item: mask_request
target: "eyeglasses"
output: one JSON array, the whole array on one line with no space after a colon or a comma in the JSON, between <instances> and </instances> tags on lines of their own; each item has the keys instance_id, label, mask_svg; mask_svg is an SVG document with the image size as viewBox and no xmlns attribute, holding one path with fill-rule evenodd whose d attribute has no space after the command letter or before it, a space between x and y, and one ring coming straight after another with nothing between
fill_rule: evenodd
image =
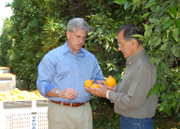
<instances>
[{"instance_id":1,"label":"eyeglasses","mask_svg":"<svg viewBox=\"0 0 180 129\"><path fill-rule=\"evenodd\" d=\"M127 42L123 42L125 43L120 42L116 43L118 47L122 47L123 45L123 44L127 43L131 43L129 41Z\"/></svg>"},{"instance_id":2,"label":"eyeglasses","mask_svg":"<svg viewBox=\"0 0 180 129\"><path fill-rule=\"evenodd\" d=\"M118 47L121 47L122 45L123 44L116 43Z\"/></svg>"}]
</instances>

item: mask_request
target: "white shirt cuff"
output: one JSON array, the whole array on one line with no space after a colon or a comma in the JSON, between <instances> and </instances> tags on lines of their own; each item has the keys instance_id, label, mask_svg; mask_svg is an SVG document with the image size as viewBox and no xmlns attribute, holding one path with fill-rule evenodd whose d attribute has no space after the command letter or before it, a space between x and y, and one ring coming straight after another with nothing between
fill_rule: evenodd
<instances>
[{"instance_id":1,"label":"white shirt cuff","mask_svg":"<svg viewBox=\"0 0 180 129\"><path fill-rule=\"evenodd\" d=\"M108 94L110 90L108 90L106 94L106 98L109 99L109 98Z\"/></svg>"},{"instance_id":2,"label":"white shirt cuff","mask_svg":"<svg viewBox=\"0 0 180 129\"><path fill-rule=\"evenodd\" d=\"M108 93L109 95L110 90L108 90L106 94L106 98L109 99ZM115 91L116 87L115 85L115 87L113 91Z\"/></svg>"}]
</instances>

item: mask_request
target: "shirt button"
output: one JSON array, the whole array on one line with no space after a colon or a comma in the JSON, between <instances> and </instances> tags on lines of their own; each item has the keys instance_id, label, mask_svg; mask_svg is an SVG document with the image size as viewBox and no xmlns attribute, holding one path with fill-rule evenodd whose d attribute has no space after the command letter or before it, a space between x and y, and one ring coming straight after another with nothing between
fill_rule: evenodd
<instances>
[{"instance_id":1,"label":"shirt button","mask_svg":"<svg viewBox=\"0 0 180 129\"><path fill-rule=\"evenodd\" d=\"M78 75L76 74L75 74L76 76Z\"/></svg>"},{"instance_id":2,"label":"shirt button","mask_svg":"<svg viewBox=\"0 0 180 129\"><path fill-rule=\"evenodd\" d=\"M78 83L75 84L78 85Z\"/></svg>"}]
</instances>

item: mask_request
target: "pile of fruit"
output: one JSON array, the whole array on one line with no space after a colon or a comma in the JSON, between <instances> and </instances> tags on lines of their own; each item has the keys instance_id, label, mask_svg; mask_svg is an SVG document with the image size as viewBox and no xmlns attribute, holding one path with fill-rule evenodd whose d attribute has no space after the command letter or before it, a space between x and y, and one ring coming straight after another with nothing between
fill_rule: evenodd
<instances>
[{"instance_id":1,"label":"pile of fruit","mask_svg":"<svg viewBox=\"0 0 180 129\"><path fill-rule=\"evenodd\" d=\"M107 86L112 87L114 87L116 85L116 81L115 78L114 78L111 76L110 76L105 80L107 81L105 81ZM90 86L94 88L100 88L99 84L95 84L92 80L88 79L89 80L86 80L84 84L86 86L84 87L90 88Z\"/></svg>"},{"instance_id":2,"label":"pile of fruit","mask_svg":"<svg viewBox=\"0 0 180 129\"><path fill-rule=\"evenodd\" d=\"M0 92L0 101L14 101L29 100L37 100L48 99L44 97L37 91L38 90L30 92L26 91L22 91L17 88L13 89L11 91L5 92Z\"/></svg>"},{"instance_id":3,"label":"pile of fruit","mask_svg":"<svg viewBox=\"0 0 180 129\"><path fill-rule=\"evenodd\" d=\"M0 67L0 69L9 69L9 67Z\"/></svg>"},{"instance_id":4,"label":"pile of fruit","mask_svg":"<svg viewBox=\"0 0 180 129\"><path fill-rule=\"evenodd\" d=\"M7 77L16 76L14 74L10 73L2 73L4 74L0 73L0 77Z\"/></svg>"}]
</instances>

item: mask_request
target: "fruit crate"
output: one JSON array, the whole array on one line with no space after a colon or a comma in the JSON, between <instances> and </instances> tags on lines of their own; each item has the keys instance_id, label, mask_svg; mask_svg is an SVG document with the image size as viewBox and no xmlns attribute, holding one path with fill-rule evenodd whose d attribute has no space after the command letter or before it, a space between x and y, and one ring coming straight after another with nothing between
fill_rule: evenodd
<instances>
[{"instance_id":1,"label":"fruit crate","mask_svg":"<svg viewBox=\"0 0 180 129\"><path fill-rule=\"evenodd\" d=\"M12 74L8 74L8 76L5 76L6 74L1 74L0 79L0 92L6 91L10 91L15 88L16 88L16 76ZM3 76L1 75L5 75Z\"/></svg>"},{"instance_id":2,"label":"fruit crate","mask_svg":"<svg viewBox=\"0 0 180 129\"><path fill-rule=\"evenodd\" d=\"M10 68L8 67L0 67L0 73L10 73Z\"/></svg>"},{"instance_id":3,"label":"fruit crate","mask_svg":"<svg viewBox=\"0 0 180 129\"><path fill-rule=\"evenodd\" d=\"M35 100L17 101L0 101L0 129L48 129L48 125L47 112L49 102L46 98L46 100Z\"/></svg>"}]
</instances>

